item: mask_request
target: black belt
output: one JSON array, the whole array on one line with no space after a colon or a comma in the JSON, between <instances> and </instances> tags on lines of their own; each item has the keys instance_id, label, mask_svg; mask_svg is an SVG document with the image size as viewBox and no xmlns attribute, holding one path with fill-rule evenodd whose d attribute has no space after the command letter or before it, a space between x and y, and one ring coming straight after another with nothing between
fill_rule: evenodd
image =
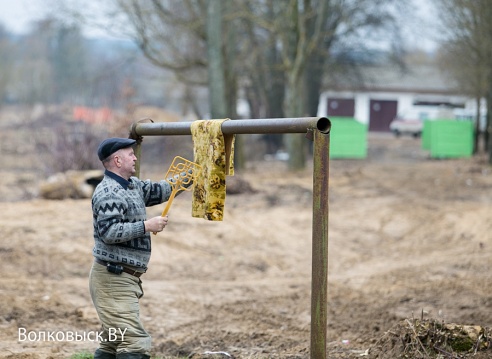
<instances>
[{"instance_id":1,"label":"black belt","mask_svg":"<svg viewBox=\"0 0 492 359\"><path fill-rule=\"evenodd\" d=\"M139 277L146 272L143 272L131 269L120 264L117 265L119 265L123 268L123 272L127 273L138 278ZM110 263L97 258L95 258L95 262L106 267L106 266Z\"/></svg>"}]
</instances>

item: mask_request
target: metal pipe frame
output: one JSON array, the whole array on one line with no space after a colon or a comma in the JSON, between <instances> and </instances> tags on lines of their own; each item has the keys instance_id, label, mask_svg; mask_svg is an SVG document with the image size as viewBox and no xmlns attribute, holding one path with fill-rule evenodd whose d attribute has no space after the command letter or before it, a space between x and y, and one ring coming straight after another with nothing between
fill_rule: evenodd
<instances>
[{"instance_id":1,"label":"metal pipe frame","mask_svg":"<svg viewBox=\"0 0 492 359\"><path fill-rule=\"evenodd\" d=\"M306 117L304 118L247 119L224 121L221 126L222 132L226 134L255 134L278 133L304 133L314 141L313 158L313 208L312 231L312 270L311 293L311 318L310 359L327 359L327 319L328 255L328 220L329 216L328 195L329 173L329 148L331 123L327 117ZM133 124L130 129L130 138L137 139L137 148L135 152L140 161L142 136L191 135L191 122L176 122L144 123L140 121ZM139 176L139 166L136 172Z\"/></svg>"},{"instance_id":2,"label":"metal pipe frame","mask_svg":"<svg viewBox=\"0 0 492 359\"><path fill-rule=\"evenodd\" d=\"M221 129L224 134L254 134L277 133L304 133L316 129L323 133L329 133L331 125L329 120L324 117L307 117L305 118L285 118L263 119L253 119L231 120L223 122ZM133 124L130 130L130 137L135 138L146 135L154 136L165 135L191 135L191 126L192 122L172 122L150 123L137 122Z\"/></svg>"}]
</instances>

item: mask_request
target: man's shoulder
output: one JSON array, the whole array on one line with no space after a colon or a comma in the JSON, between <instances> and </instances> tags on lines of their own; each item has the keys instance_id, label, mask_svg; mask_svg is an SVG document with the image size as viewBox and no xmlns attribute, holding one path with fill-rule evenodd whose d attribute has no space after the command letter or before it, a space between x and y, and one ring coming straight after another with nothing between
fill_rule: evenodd
<instances>
[{"instance_id":1,"label":"man's shoulder","mask_svg":"<svg viewBox=\"0 0 492 359\"><path fill-rule=\"evenodd\" d=\"M114 180L107 176L105 176L101 182L97 185L93 193L92 198L94 200L98 198L101 199L105 197L113 197L118 195L119 189L118 183Z\"/></svg>"},{"instance_id":2,"label":"man's shoulder","mask_svg":"<svg viewBox=\"0 0 492 359\"><path fill-rule=\"evenodd\" d=\"M109 187L113 187L117 182L108 176L105 175L102 180L96 187L94 193L98 192L105 191L105 189Z\"/></svg>"}]
</instances>

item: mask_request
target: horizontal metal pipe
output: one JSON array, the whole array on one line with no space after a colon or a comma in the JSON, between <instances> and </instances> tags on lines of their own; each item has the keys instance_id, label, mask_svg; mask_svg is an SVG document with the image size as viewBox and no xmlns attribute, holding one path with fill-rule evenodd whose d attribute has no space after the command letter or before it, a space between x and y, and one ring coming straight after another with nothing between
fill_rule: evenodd
<instances>
[{"instance_id":1,"label":"horizontal metal pipe","mask_svg":"<svg viewBox=\"0 0 492 359\"><path fill-rule=\"evenodd\" d=\"M223 134L254 134L277 133L306 133L307 131L316 129L325 134L329 133L331 126L329 119L325 117L307 117L303 118L285 118L263 119L251 119L231 120L223 122L221 127ZM134 123L130 131L131 137L161 135L191 135L191 126L192 122L162 122L158 123Z\"/></svg>"}]
</instances>

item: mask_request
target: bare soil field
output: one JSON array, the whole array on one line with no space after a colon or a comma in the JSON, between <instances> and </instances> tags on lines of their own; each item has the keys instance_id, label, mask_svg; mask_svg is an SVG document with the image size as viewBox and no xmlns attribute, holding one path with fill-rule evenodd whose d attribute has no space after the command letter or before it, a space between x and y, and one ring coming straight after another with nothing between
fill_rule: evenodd
<instances>
[{"instance_id":1,"label":"bare soil field","mask_svg":"<svg viewBox=\"0 0 492 359\"><path fill-rule=\"evenodd\" d=\"M369 134L369 157L364 160L331 160L330 168L329 270L328 287L328 358L436 358L419 347L421 355L407 354L409 338L403 327L411 328L418 318L462 325L492 326L492 170L483 156L470 159L431 160L421 148L420 139L394 138L387 134ZM301 173L289 173L282 162L260 162L249 163L247 170L237 172L236 177L248 182L254 191L227 196L224 222L209 222L191 217L191 194L185 193L176 199L170 213L170 222L165 231L153 237L153 249L149 272L142 277L145 294L141 301L141 317L153 340L154 357L168 358L309 358L310 332L312 173L310 167ZM31 149L14 147L15 132L4 130L0 139L2 155L0 194L3 209L0 224L0 358L69 358L76 353L91 352L98 346L93 337L73 342L61 334L99 332L99 324L89 296L88 275L92 262L92 219L90 199L53 201L36 198L36 187L40 180ZM440 358L491 358L490 349L460 356L442 353ZM147 178L157 179L165 169L145 168ZM54 340L38 340L41 332L62 333ZM158 215L163 207L149 207L148 216ZM21 337L24 329L30 338Z\"/></svg>"}]
</instances>

